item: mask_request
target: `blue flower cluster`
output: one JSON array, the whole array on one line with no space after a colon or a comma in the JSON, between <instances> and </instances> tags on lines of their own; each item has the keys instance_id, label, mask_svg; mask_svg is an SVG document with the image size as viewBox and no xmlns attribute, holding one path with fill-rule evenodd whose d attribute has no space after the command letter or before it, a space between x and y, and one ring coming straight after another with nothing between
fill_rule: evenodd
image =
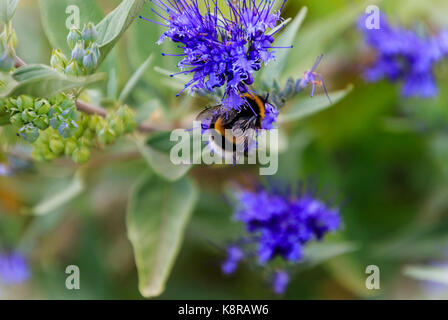
<instances>
[{"instance_id":1,"label":"blue flower cluster","mask_svg":"<svg viewBox=\"0 0 448 320\"><path fill-rule=\"evenodd\" d=\"M223 271L227 274L235 271L239 262L243 259L243 247L255 244L258 263L264 265L278 256L288 262L299 263L303 257L303 248L310 240L321 240L326 233L335 231L340 227L341 221L338 209L331 208L326 204L307 193L294 196L286 196L280 192L272 191L263 188L255 192L243 191L238 194L238 205L235 216L236 221L243 222L249 235L239 246L231 245L228 250L227 259L222 266ZM279 288L285 288L289 278L281 273L275 275L273 284L276 292L284 292Z\"/></svg>"},{"instance_id":2,"label":"blue flower cluster","mask_svg":"<svg viewBox=\"0 0 448 320\"><path fill-rule=\"evenodd\" d=\"M377 51L377 59L375 64L370 68L365 71L365 77L367 81L375 82L381 79L386 78L392 81L403 81L402 92L402 96L409 97L429 98L438 95L438 88L435 79L433 69L436 63L437 63L448 54L448 34L446 31L432 37L423 37L412 31L399 26L395 27L390 25L385 15L380 15L380 29L368 29L365 25L365 15L359 21L359 27L362 31L365 37L366 43Z\"/></svg>"},{"instance_id":3,"label":"blue flower cluster","mask_svg":"<svg viewBox=\"0 0 448 320\"><path fill-rule=\"evenodd\" d=\"M266 104L265 102L265 115L262 122L261 127L262 129L266 130L270 130L274 128L274 124L277 120L279 114L279 110L273 105L272 104L267 102Z\"/></svg>"},{"instance_id":4,"label":"blue flower cluster","mask_svg":"<svg viewBox=\"0 0 448 320\"><path fill-rule=\"evenodd\" d=\"M263 63L267 63L275 58L272 44L274 40L273 33L269 35L268 30L274 28L280 20L280 11L274 12L273 7L276 0L260 0L257 5L256 0L226 1L230 13L227 18L217 5L217 0L212 0L212 7L209 0L204 0L205 12L201 13L198 1L176 0L151 0L165 15L153 10L164 22L160 23L141 17L146 20L165 26L169 29L161 36L159 43L168 38L177 43L184 53L177 56L183 57L178 66L182 71L178 74L193 74L192 79L179 94L187 88L194 90L205 89L213 91L217 88L225 86L224 95L222 99L224 106L229 109L240 109L245 102L243 97L244 93L249 92L248 86L254 82L253 74L260 69ZM283 0L282 8L287 1Z\"/></svg>"},{"instance_id":5,"label":"blue flower cluster","mask_svg":"<svg viewBox=\"0 0 448 320\"><path fill-rule=\"evenodd\" d=\"M0 253L0 283L4 284L9 285L19 284L25 282L29 278L30 274L29 267L25 257L21 254L17 252L9 252L7 253Z\"/></svg>"}]
</instances>

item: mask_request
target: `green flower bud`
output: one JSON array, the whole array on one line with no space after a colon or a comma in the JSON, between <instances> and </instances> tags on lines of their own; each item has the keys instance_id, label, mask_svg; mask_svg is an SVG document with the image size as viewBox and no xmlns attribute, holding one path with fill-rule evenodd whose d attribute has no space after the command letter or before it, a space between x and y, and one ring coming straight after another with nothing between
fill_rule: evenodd
<instances>
[{"instance_id":1,"label":"green flower bud","mask_svg":"<svg viewBox=\"0 0 448 320\"><path fill-rule=\"evenodd\" d=\"M63 110L75 107L75 102L73 100L69 99L68 100L67 98L63 100L60 104L60 105Z\"/></svg>"},{"instance_id":2,"label":"green flower bud","mask_svg":"<svg viewBox=\"0 0 448 320\"><path fill-rule=\"evenodd\" d=\"M9 109L9 112L15 112L19 111L17 107L16 99L12 98L10 98L5 101L5 106L8 111Z\"/></svg>"},{"instance_id":3,"label":"green flower bud","mask_svg":"<svg viewBox=\"0 0 448 320\"><path fill-rule=\"evenodd\" d=\"M51 107L49 103L45 100L44 99L40 100L37 100L34 105L35 111L40 115L47 115L49 112Z\"/></svg>"},{"instance_id":4,"label":"green flower bud","mask_svg":"<svg viewBox=\"0 0 448 320\"><path fill-rule=\"evenodd\" d=\"M294 94L296 87L295 82L293 78L289 78L286 83L285 87L281 93L280 92L281 96L286 98L291 96Z\"/></svg>"},{"instance_id":5,"label":"green flower bud","mask_svg":"<svg viewBox=\"0 0 448 320\"><path fill-rule=\"evenodd\" d=\"M33 123L38 129L43 130L47 129L49 126L49 121L47 116L39 116L33 120Z\"/></svg>"},{"instance_id":6,"label":"green flower bud","mask_svg":"<svg viewBox=\"0 0 448 320\"><path fill-rule=\"evenodd\" d=\"M86 26L85 25L81 33L82 37L83 40L89 42L94 42L97 40L98 34L98 33L93 23L89 22Z\"/></svg>"},{"instance_id":7,"label":"green flower bud","mask_svg":"<svg viewBox=\"0 0 448 320\"><path fill-rule=\"evenodd\" d=\"M110 128L105 128L98 132L98 139L100 142L101 143L106 145L111 143L115 141L116 139L116 135L114 131Z\"/></svg>"},{"instance_id":8,"label":"green flower bud","mask_svg":"<svg viewBox=\"0 0 448 320\"><path fill-rule=\"evenodd\" d=\"M23 124L22 115L20 113L16 113L10 117L10 120L11 124L17 127L22 127L24 123Z\"/></svg>"},{"instance_id":9,"label":"green flower bud","mask_svg":"<svg viewBox=\"0 0 448 320\"><path fill-rule=\"evenodd\" d=\"M84 136L80 137L78 141L80 146L89 147L91 147L92 143L92 139L88 137Z\"/></svg>"},{"instance_id":10,"label":"green flower bud","mask_svg":"<svg viewBox=\"0 0 448 320\"><path fill-rule=\"evenodd\" d=\"M64 54L58 49L54 49L51 57L50 64L52 68L62 71L66 68L68 61Z\"/></svg>"},{"instance_id":11,"label":"green flower bud","mask_svg":"<svg viewBox=\"0 0 448 320\"><path fill-rule=\"evenodd\" d=\"M48 102L52 105L56 105L62 103L66 98L65 94L61 93L49 99Z\"/></svg>"},{"instance_id":12,"label":"green flower bud","mask_svg":"<svg viewBox=\"0 0 448 320\"><path fill-rule=\"evenodd\" d=\"M69 63L65 69L65 73L70 75L74 75L77 76L81 74L80 69L78 65L75 61L70 60Z\"/></svg>"},{"instance_id":13,"label":"green flower bud","mask_svg":"<svg viewBox=\"0 0 448 320\"><path fill-rule=\"evenodd\" d=\"M64 143L61 138L57 136L55 138L54 136L50 138L49 146L51 151L55 154L58 155L62 154L63 153L65 148Z\"/></svg>"},{"instance_id":14,"label":"green flower bud","mask_svg":"<svg viewBox=\"0 0 448 320\"><path fill-rule=\"evenodd\" d=\"M75 149L72 154L72 158L76 163L80 164L84 163L88 161L90 157L90 150L86 147L81 147Z\"/></svg>"},{"instance_id":15,"label":"green flower bud","mask_svg":"<svg viewBox=\"0 0 448 320\"><path fill-rule=\"evenodd\" d=\"M19 133L24 140L30 143L32 143L36 141L39 136L39 133L37 128L32 124L28 124L24 126L19 130Z\"/></svg>"},{"instance_id":16,"label":"green flower bud","mask_svg":"<svg viewBox=\"0 0 448 320\"><path fill-rule=\"evenodd\" d=\"M94 137L95 136L94 131L88 128L89 129L86 129L83 133L82 137L86 138L87 139L92 140Z\"/></svg>"},{"instance_id":17,"label":"green flower bud","mask_svg":"<svg viewBox=\"0 0 448 320\"><path fill-rule=\"evenodd\" d=\"M76 139L70 138L65 141L65 154L69 156L71 156L76 148L77 148L77 144L75 140Z\"/></svg>"},{"instance_id":18,"label":"green flower bud","mask_svg":"<svg viewBox=\"0 0 448 320\"><path fill-rule=\"evenodd\" d=\"M135 120L135 112L131 109L128 106L124 105L117 110L117 116L123 121L124 125L124 132L127 133L134 131L136 128L137 124Z\"/></svg>"},{"instance_id":19,"label":"green flower bud","mask_svg":"<svg viewBox=\"0 0 448 320\"><path fill-rule=\"evenodd\" d=\"M32 109L34 106L34 100L32 97L24 95L22 95L18 97L16 103L19 110L22 111L26 109Z\"/></svg>"},{"instance_id":20,"label":"green flower bud","mask_svg":"<svg viewBox=\"0 0 448 320\"><path fill-rule=\"evenodd\" d=\"M14 29L12 29L11 28L9 37L9 41L8 45L12 48L16 48L17 46L17 37L16 33Z\"/></svg>"},{"instance_id":21,"label":"green flower bud","mask_svg":"<svg viewBox=\"0 0 448 320\"><path fill-rule=\"evenodd\" d=\"M74 137L78 139L83 136L85 129L85 124L83 123L78 123L78 128L74 134Z\"/></svg>"},{"instance_id":22,"label":"green flower bud","mask_svg":"<svg viewBox=\"0 0 448 320\"><path fill-rule=\"evenodd\" d=\"M22 112L22 120L26 123L32 122L36 117L37 116L35 112L33 111L29 111L29 109L27 109Z\"/></svg>"},{"instance_id":23,"label":"green flower bud","mask_svg":"<svg viewBox=\"0 0 448 320\"><path fill-rule=\"evenodd\" d=\"M40 147L41 151L42 154L45 160L52 160L58 157L57 156L57 155L53 153L49 147L50 146L44 145Z\"/></svg>"},{"instance_id":24,"label":"green flower bud","mask_svg":"<svg viewBox=\"0 0 448 320\"><path fill-rule=\"evenodd\" d=\"M120 117L112 114L107 117L107 121L109 126L114 132L116 136L119 136L123 134L124 130L124 124Z\"/></svg>"},{"instance_id":25,"label":"green flower bud","mask_svg":"<svg viewBox=\"0 0 448 320\"><path fill-rule=\"evenodd\" d=\"M78 29L74 28L72 28L68 34L67 38L67 42L71 50L72 49L73 49L77 43L78 41L82 40L82 36L80 31Z\"/></svg>"},{"instance_id":26,"label":"green flower bud","mask_svg":"<svg viewBox=\"0 0 448 320\"><path fill-rule=\"evenodd\" d=\"M96 130L97 127L100 120L100 117L97 115L93 115L89 117L88 118L88 128L92 130Z\"/></svg>"}]
</instances>

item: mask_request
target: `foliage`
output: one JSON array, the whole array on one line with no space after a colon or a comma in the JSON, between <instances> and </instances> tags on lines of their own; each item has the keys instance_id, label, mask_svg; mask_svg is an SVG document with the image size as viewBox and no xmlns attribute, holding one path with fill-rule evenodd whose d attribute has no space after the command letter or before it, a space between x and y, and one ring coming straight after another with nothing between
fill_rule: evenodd
<instances>
[{"instance_id":1,"label":"foliage","mask_svg":"<svg viewBox=\"0 0 448 320\"><path fill-rule=\"evenodd\" d=\"M9 290L5 298L154 298L273 298L272 293L263 284L262 277L249 265L243 266L233 278L225 278L218 265L225 259L226 243L242 234L238 224L232 223L232 197L237 185L252 187L260 180L257 166L210 166L190 164L174 165L169 161L171 147L170 132L174 128L191 126L191 120L207 106L216 104L215 97L200 94L175 96L190 79L184 76L170 77L178 61L177 57L161 56L161 52L178 53L172 43L156 44L163 28L137 19L139 14L151 16L151 4L143 0L9 0L1 2L0 73L0 250L15 248L29 256L32 280L25 283L22 291ZM432 100L403 99L398 89L385 81L367 85L359 76L371 59L355 26L357 18L365 10L365 4L354 5L349 1L288 1L284 14L284 28L275 34L277 46L295 45L292 49L278 52L277 59L263 68L255 82L266 93L271 92L279 104L284 102L277 124L280 130L279 179L289 182L312 180L320 190L328 188L340 206L343 230L305 249L303 262L294 268L295 276L283 298L297 299L328 298L414 298L430 296L421 280L447 284L443 273L447 244L447 158L446 64L438 66L436 72L440 94ZM409 27L419 21L429 25L428 31L442 29L448 7L444 1L434 0L424 3L400 0L380 7ZM319 67L329 89L330 103L323 91L310 98L307 92L288 94L321 53L325 55ZM82 291L69 291L64 288L65 266L77 264L82 272ZM373 264L381 268L381 291L370 291L365 288L366 266ZM66 26L68 5L76 5L80 10L80 24L69 30ZM23 57L27 65L16 65L15 55Z\"/></svg>"}]
</instances>

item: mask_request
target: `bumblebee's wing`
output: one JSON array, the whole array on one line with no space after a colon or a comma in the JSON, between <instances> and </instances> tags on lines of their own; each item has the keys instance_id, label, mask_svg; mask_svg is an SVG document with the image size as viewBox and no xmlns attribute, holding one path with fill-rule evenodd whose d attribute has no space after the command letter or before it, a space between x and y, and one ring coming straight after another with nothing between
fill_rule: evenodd
<instances>
[{"instance_id":1,"label":"bumblebee's wing","mask_svg":"<svg viewBox=\"0 0 448 320\"><path fill-rule=\"evenodd\" d=\"M196 118L197 121L201 121L201 122L205 120L210 120L218 114L220 113L220 109L222 108L222 105L215 105L217 106L208 107L201 111Z\"/></svg>"},{"instance_id":2,"label":"bumblebee's wing","mask_svg":"<svg viewBox=\"0 0 448 320\"><path fill-rule=\"evenodd\" d=\"M250 117L239 119L235 122L232 128L232 133L235 139L234 140L238 153L247 153L251 147L254 141L256 130L256 125L257 117Z\"/></svg>"},{"instance_id":3,"label":"bumblebee's wing","mask_svg":"<svg viewBox=\"0 0 448 320\"><path fill-rule=\"evenodd\" d=\"M237 117L239 116L240 112L240 111L233 109L229 110L224 110L220 117L222 125L227 128L228 126L232 124ZM232 128L236 125L234 124L233 123Z\"/></svg>"}]
</instances>

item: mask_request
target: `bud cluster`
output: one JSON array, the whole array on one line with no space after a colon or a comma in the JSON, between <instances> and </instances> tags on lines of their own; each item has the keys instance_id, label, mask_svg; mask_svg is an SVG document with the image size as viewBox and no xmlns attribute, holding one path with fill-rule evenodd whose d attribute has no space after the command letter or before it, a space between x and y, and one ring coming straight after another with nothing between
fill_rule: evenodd
<instances>
[{"instance_id":1,"label":"bud cluster","mask_svg":"<svg viewBox=\"0 0 448 320\"><path fill-rule=\"evenodd\" d=\"M81 114L76 122L77 128L73 135L68 137L61 136L58 131L51 127L46 130L42 133L34 144L33 157L38 160L51 160L65 155L71 157L75 163L84 163L89 160L91 152L91 148L95 147L99 148L114 142L122 135L133 131L136 127L136 123L134 117L134 113L128 106L122 106L114 112L110 112L106 118L96 115Z\"/></svg>"},{"instance_id":2,"label":"bud cluster","mask_svg":"<svg viewBox=\"0 0 448 320\"><path fill-rule=\"evenodd\" d=\"M90 74L97 68L100 55L100 51L97 42L98 33L93 23L90 23L85 25L82 31L76 28L71 29L67 37L67 42L71 50L71 55L69 59L58 49L54 49L52 55L50 63L52 67L56 69L71 75L78 76Z\"/></svg>"},{"instance_id":3,"label":"bud cluster","mask_svg":"<svg viewBox=\"0 0 448 320\"><path fill-rule=\"evenodd\" d=\"M14 68L15 62L15 48L17 44L17 39L16 34L10 23L7 23L3 31L0 35L0 71L7 72Z\"/></svg>"},{"instance_id":4,"label":"bud cluster","mask_svg":"<svg viewBox=\"0 0 448 320\"><path fill-rule=\"evenodd\" d=\"M74 100L63 93L50 99L36 98L26 95L22 95L18 97L11 97L0 99L0 112L9 115L9 122L19 129L19 133L22 138L28 142L33 143L39 138L39 131L45 130L50 126L56 130L61 136L66 137L71 136L77 129L77 125L76 120L78 115Z\"/></svg>"}]
</instances>

